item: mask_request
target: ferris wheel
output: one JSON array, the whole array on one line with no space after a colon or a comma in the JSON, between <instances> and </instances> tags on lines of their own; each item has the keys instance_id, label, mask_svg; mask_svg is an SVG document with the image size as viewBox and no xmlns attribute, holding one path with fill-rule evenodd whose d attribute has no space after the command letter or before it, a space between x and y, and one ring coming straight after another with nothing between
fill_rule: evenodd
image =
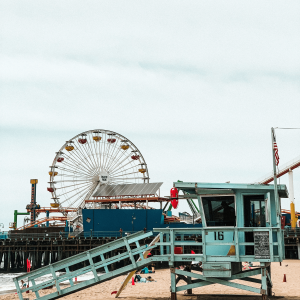
<instances>
[{"instance_id":1,"label":"ferris wheel","mask_svg":"<svg viewBox=\"0 0 300 300\"><path fill-rule=\"evenodd\" d=\"M53 202L51 206L56 207L66 216L65 210L69 208L82 208L84 201L90 198L97 187L101 185L140 183L149 183L149 175L147 165L139 149L128 139L122 135L112 131L99 129L100 130L92 130L81 133L66 142L57 152L49 171L50 179L50 185L47 189L52 195Z\"/></svg>"}]
</instances>

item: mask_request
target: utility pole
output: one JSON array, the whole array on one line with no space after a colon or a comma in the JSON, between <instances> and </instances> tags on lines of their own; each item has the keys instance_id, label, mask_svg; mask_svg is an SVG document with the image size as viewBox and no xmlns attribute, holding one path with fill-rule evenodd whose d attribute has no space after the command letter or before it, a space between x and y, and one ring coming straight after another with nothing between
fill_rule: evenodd
<instances>
[{"instance_id":1,"label":"utility pole","mask_svg":"<svg viewBox=\"0 0 300 300\"><path fill-rule=\"evenodd\" d=\"M275 154L274 143L276 143L276 140L274 128L272 126L271 131L272 149L272 155L273 167L274 185L274 189L276 209L276 219L277 227L280 223L281 225L281 213L279 203L279 198L277 184L276 164L275 159ZM280 227L281 229L281 226Z\"/></svg>"},{"instance_id":2,"label":"utility pole","mask_svg":"<svg viewBox=\"0 0 300 300\"><path fill-rule=\"evenodd\" d=\"M289 193L290 203L291 221L291 228L296 228L297 219L295 215L295 211L294 196L293 178L293 171L291 170L290 169L288 173L289 177Z\"/></svg>"}]
</instances>

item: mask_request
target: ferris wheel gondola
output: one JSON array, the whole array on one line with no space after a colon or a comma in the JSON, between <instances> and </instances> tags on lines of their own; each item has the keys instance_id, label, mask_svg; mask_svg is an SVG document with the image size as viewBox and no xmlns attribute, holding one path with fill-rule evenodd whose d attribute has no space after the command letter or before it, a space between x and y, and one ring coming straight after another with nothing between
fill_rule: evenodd
<instances>
[{"instance_id":1,"label":"ferris wheel gondola","mask_svg":"<svg viewBox=\"0 0 300 300\"><path fill-rule=\"evenodd\" d=\"M53 200L59 208L62 213L66 216L65 209L71 208L82 208L85 200L89 199L97 187L101 185L140 183L149 183L149 175L147 165L139 149L129 140L120 134L107 130L91 130L79 134L67 141L56 154L49 171L50 179L50 185L47 189L52 195Z\"/></svg>"}]
</instances>

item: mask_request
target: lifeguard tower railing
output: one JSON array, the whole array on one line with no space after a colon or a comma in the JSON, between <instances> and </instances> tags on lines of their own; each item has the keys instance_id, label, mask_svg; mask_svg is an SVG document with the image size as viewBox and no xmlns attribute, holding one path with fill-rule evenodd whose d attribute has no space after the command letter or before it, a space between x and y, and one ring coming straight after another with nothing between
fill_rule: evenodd
<instances>
[{"instance_id":1,"label":"lifeguard tower railing","mask_svg":"<svg viewBox=\"0 0 300 300\"><path fill-rule=\"evenodd\" d=\"M211 228L200 228L190 229L179 228L175 229L163 228L154 228L153 231L160 234L160 242L156 245L160 247L160 255L169 258L169 265L172 266L174 262L194 261L209 262L277 262L282 261L283 253L283 237L277 241L273 241L273 237L279 234L284 235L277 227L252 228L246 227L242 228L236 227L232 228L216 227ZM239 240L239 237L243 236L245 232L260 232L268 233L269 241L269 250L270 254L268 258L259 257L254 255L249 255L245 254L245 247L256 247L255 242L243 242L244 238ZM233 242L228 242L218 241L210 242L206 241L206 237L210 232L217 236L219 232L228 233L233 236ZM224 246L228 248L227 254L223 255L210 255L210 247L214 247L214 253L224 253ZM177 247L181 247L182 254L175 253ZM195 240L185 240L186 235ZM185 251L185 246L189 246L187 250L190 252ZM191 254L190 249L192 249L195 253Z\"/></svg>"}]
</instances>

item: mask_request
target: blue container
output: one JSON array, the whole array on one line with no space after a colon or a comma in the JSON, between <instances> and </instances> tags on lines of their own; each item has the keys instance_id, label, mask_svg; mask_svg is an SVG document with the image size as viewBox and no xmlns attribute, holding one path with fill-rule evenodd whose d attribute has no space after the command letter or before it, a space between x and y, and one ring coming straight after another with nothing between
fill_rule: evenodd
<instances>
[{"instance_id":1,"label":"blue container","mask_svg":"<svg viewBox=\"0 0 300 300\"><path fill-rule=\"evenodd\" d=\"M121 228L123 233L141 231L145 229L145 227L148 232L154 228L162 228L166 227L173 228L185 228L202 227L202 224L192 224L178 223L164 224L164 217L161 209L153 209L149 210L145 209L82 209L84 232L85 236L96 235L96 231L101 236L120 236L120 230Z\"/></svg>"}]
</instances>

